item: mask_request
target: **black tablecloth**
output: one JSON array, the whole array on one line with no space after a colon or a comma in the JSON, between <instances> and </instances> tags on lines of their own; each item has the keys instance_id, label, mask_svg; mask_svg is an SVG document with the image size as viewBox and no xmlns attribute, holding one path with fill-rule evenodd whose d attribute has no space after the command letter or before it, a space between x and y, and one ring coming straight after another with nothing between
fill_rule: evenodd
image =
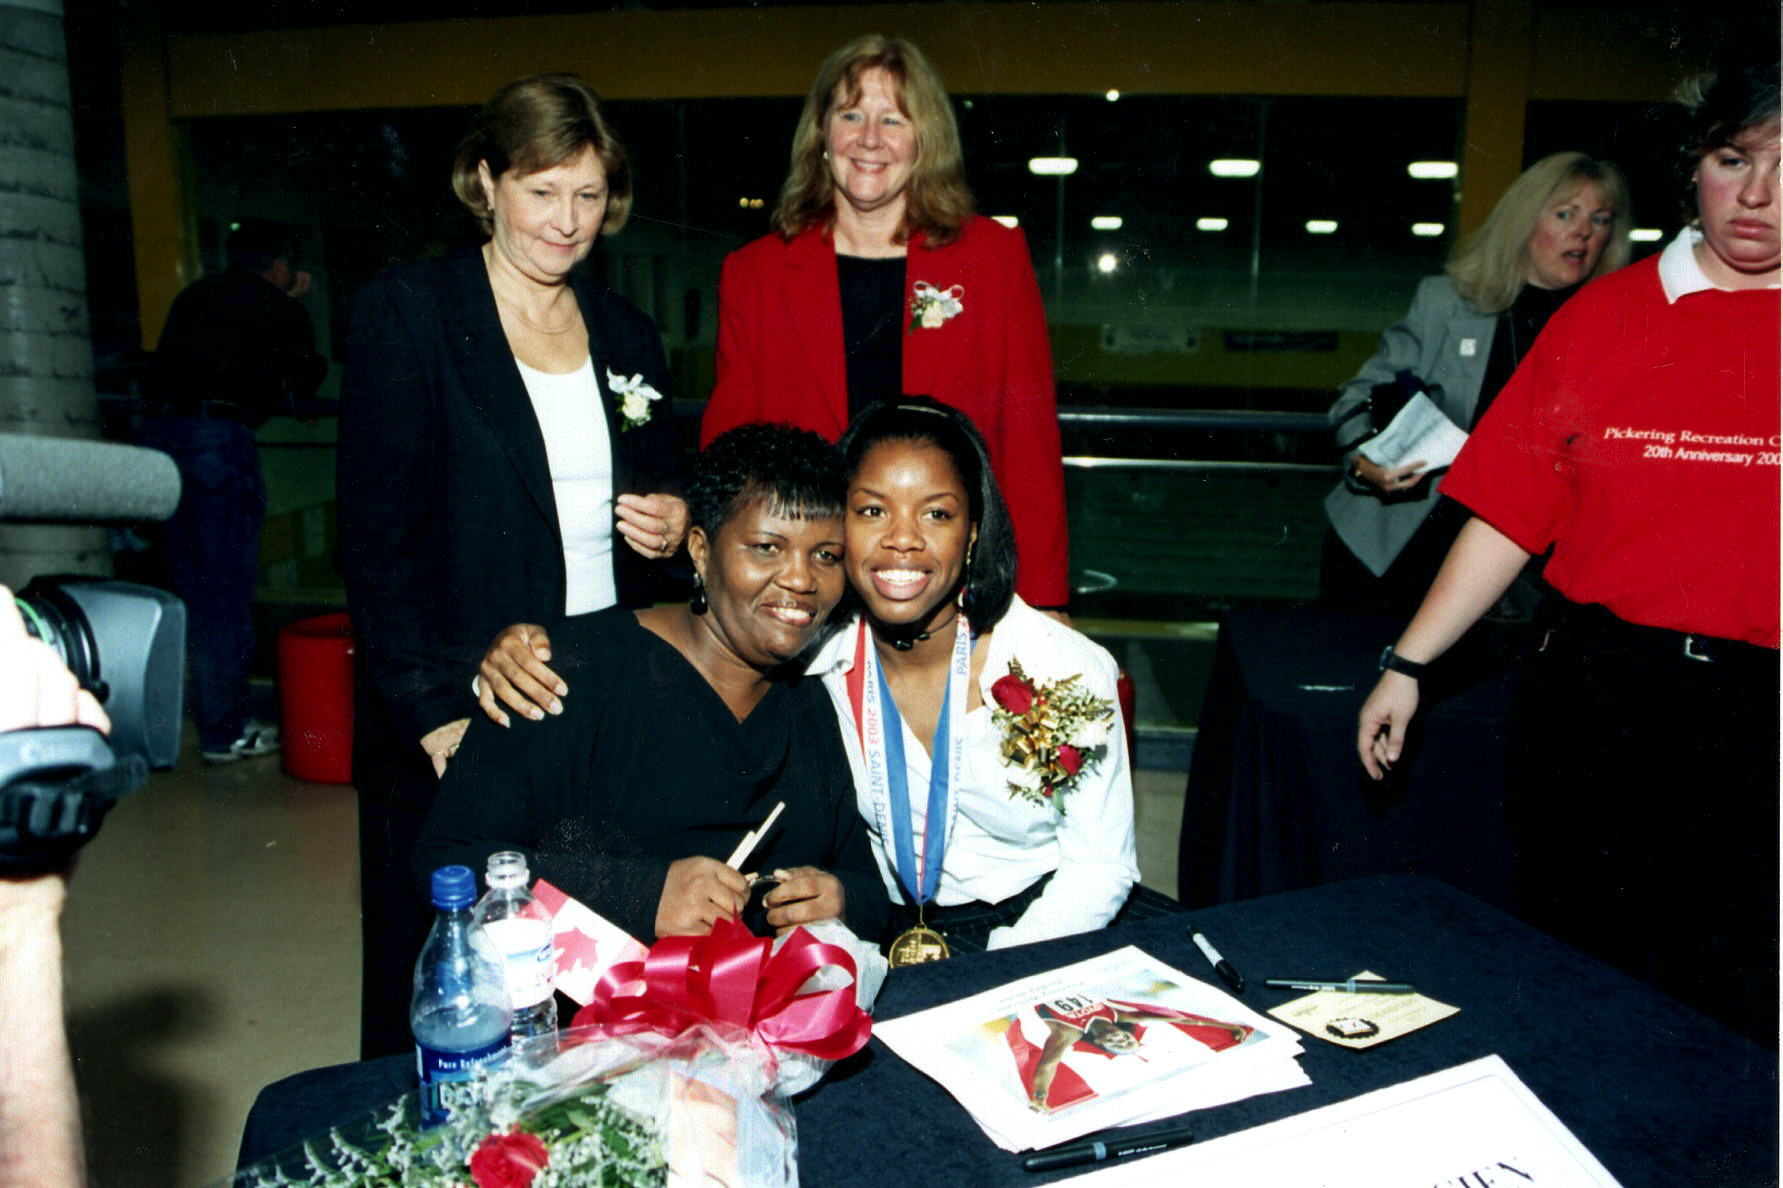
<instances>
[{"instance_id":1,"label":"black tablecloth","mask_svg":"<svg viewBox=\"0 0 1783 1188\"><path fill-rule=\"evenodd\" d=\"M1253 982L1243 1001L1260 1010L1295 995L1261 988L1264 977L1338 977L1365 969L1414 982L1428 995L1461 1008L1455 1017L1368 1051L1349 1051L1308 1038L1302 1061L1313 1085L1188 1115L1200 1139L1213 1138L1497 1053L1627 1188L1746 1188L1777 1183L1777 1057L1732 1032L1447 885L1421 877L1391 876L1336 884L1195 912L1195 922ZM797 1102L800 1179L811 1186L1042 1184L1069 1174L1037 1175L1021 1172L1018 1157L998 1149L945 1092L876 1041ZM891 1018L1133 943L1198 978L1214 979L1177 917L1155 919L1071 938L898 971L888 980L877 1014ZM413 1087L413 1061L399 1058L301 1073L264 1089L249 1116L241 1156L250 1162L350 1118Z\"/></svg>"},{"instance_id":2,"label":"black tablecloth","mask_svg":"<svg viewBox=\"0 0 1783 1188\"><path fill-rule=\"evenodd\" d=\"M1191 763L1179 848L1179 898L1189 907L1228 902L1350 878L1387 873L1428 873L1507 909L1510 905L1511 846L1504 818L1504 739L1516 651L1527 628L1482 624L1428 672L1406 752L1386 781L1369 780L1354 751L1358 711L1378 677L1378 656L1404 626L1394 620L1316 610L1235 610L1224 618Z\"/></svg>"}]
</instances>

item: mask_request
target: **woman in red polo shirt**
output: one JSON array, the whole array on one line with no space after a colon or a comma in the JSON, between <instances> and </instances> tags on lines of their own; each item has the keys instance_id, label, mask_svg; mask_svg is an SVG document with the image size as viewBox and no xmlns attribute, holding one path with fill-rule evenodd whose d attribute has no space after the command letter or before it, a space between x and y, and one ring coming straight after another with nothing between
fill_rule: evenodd
<instances>
[{"instance_id":1,"label":"woman in red polo shirt","mask_svg":"<svg viewBox=\"0 0 1783 1188\"><path fill-rule=\"evenodd\" d=\"M1560 596L1545 615L1545 643L1523 675L1512 710L1507 802L1517 843L1519 912L1548 931L1773 1044L1776 1038L1779 438L1779 68L1773 63L1724 72L1698 88L1683 154L1694 193L1692 224L1659 255L1591 284L1555 315L1452 469L1443 490L1473 512L1411 625L1382 659L1384 673L1360 714L1357 749L1375 779L1397 760L1418 700L1418 671L1443 653L1502 592L1530 555L1554 547L1544 575Z\"/></svg>"}]
</instances>

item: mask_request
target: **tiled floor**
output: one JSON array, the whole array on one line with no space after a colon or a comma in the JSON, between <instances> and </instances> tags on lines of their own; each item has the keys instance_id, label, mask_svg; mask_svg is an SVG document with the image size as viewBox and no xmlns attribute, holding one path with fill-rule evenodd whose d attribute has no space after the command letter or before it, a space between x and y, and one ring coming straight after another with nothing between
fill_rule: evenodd
<instances>
[{"instance_id":1,"label":"tiled floor","mask_svg":"<svg viewBox=\"0 0 1783 1188\"><path fill-rule=\"evenodd\" d=\"M70 1023L84 1105L93 1188L198 1188L231 1173L246 1112L260 1086L294 1071L356 1058L359 969L354 791L298 782L283 776L272 758L221 768L204 768L189 751L180 766L119 803L79 862L65 925ZM1179 772L1139 772L1136 791L1140 864L1147 884L1173 895L1184 776Z\"/></svg>"}]
</instances>

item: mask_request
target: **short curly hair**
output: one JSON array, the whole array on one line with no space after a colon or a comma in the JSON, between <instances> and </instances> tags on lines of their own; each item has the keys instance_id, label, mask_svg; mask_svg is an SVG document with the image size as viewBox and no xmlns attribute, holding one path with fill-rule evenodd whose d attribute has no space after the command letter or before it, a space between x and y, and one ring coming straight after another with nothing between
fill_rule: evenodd
<instances>
[{"instance_id":1,"label":"short curly hair","mask_svg":"<svg viewBox=\"0 0 1783 1188\"><path fill-rule=\"evenodd\" d=\"M1692 77L1681 86L1677 96L1687 112L1676 169L1681 186L1681 204L1685 220L1694 226L1698 221L1695 171L1703 156L1731 145L1748 132L1780 119L1779 62L1774 58L1759 62L1726 60L1715 71Z\"/></svg>"},{"instance_id":2,"label":"short curly hair","mask_svg":"<svg viewBox=\"0 0 1783 1188\"><path fill-rule=\"evenodd\" d=\"M702 530L708 540L715 539L722 526L751 502L763 501L771 513L801 520L822 519L841 516L847 490L840 451L815 433L789 425L754 422L735 427L715 438L696 458L686 494L691 525Z\"/></svg>"}]
</instances>

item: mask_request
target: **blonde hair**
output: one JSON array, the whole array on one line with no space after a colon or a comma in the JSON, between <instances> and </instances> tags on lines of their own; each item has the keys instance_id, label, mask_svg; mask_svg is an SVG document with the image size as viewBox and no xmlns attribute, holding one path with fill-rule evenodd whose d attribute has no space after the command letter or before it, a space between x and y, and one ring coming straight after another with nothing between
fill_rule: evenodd
<instances>
[{"instance_id":1,"label":"blonde hair","mask_svg":"<svg viewBox=\"0 0 1783 1188\"><path fill-rule=\"evenodd\" d=\"M487 234L493 231L492 211L479 179L478 165L485 162L493 179L515 169L524 176L573 161L586 149L592 149L605 170L608 197L601 235L617 233L627 219L633 194L626 149L607 124L595 93L582 79L568 73L527 76L505 85L480 110L455 151L451 182L454 193Z\"/></svg>"},{"instance_id":2,"label":"blonde hair","mask_svg":"<svg viewBox=\"0 0 1783 1188\"><path fill-rule=\"evenodd\" d=\"M1613 213L1608 239L1590 279L1611 272L1627 263L1632 250L1627 235L1630 213L1627 181L1612 162L1594 159L1581 152L1563 152L1547 156L1525 170L1502 195L1482 226L1460 243L1452 254L1446 270L1456 289L1479 313L1496 314L1512 306L1527 279L1528 245L1543 215L1556 203L1575 194L1587 184L1595 184Z\"/></svg>"},{"instance_id":3,"label":"blonde hair","mask_svg":"<svg viewBox=\"0 0 1783 1188\"><path fill-rule=\"evenodd\" d=\"M862 75L875 67L888 74L899 109L911 122L915 141L914 159L905 192L905 215L897 238L901 243L920 230L931 245L939 246L955 239L974 213L973 198L965 180L959 134L951 103L936 74L916 47L903 39L867 34L835 51L820 67L808 93L794 134L789 172L772 215L772 225L787 239L812 226L829 227L835 218L834 183L825 159L828 120L838 94L847 105L859 101Z\"/></svg>"}]
</instances>

